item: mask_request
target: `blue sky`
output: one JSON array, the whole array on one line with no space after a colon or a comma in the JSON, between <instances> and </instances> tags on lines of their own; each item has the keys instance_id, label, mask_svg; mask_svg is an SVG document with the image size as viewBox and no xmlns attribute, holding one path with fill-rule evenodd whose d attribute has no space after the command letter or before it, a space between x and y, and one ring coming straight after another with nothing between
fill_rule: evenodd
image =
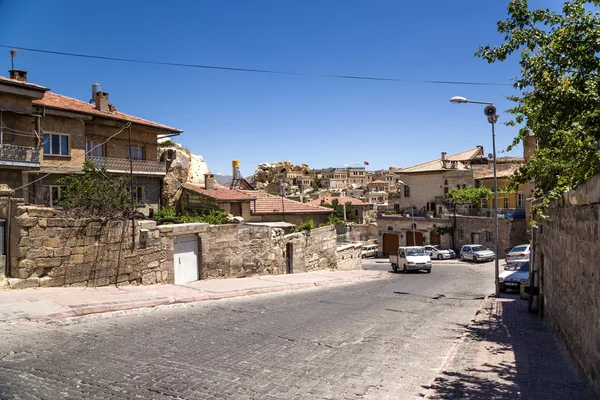
<instances>
[{"instance_id":1,"label":"blue sky","mask_svg":"<svg viewBox=\"0 0 600 400\"><path fill-rule=\"evenodd\" d=\"M501 44L502 38L496 31L496 21L505 18L508 0L404 1L313 0L295 1L266 0L172 1L36 1L0 0L0 44L124 58L327 74L360 75L418 80L478 81L510 84L510 78L520 71L517 58L493 66L473 56L478 45ZM496 102L502 122L508 119L506 96L514 93L511 86L463 86L400 82L383 82L181 68L66 57L22 51L14 67L29 70L29 81L50 87L54 92L89 101L92 82L100 82L118 110L185 130L178 141L204 157L213 173L230 173L232 159L240 159L243 175L251 175L259 162L287 160L317 168L369 161L371 169L407 166L439 157L441 151L451 154L483 144L486 154L491 152L491 129L483 114L483 105L451 105L449 98L458 94L470 99ZM497 124L497 149L505 149L516 134L516 129ZM8 49L0 48L0 74L6 76L11 65ZM561 1L530 1L532 6L556 7ZM522 155L520 147L510 154Z\"/></svg>"}]
</instances>

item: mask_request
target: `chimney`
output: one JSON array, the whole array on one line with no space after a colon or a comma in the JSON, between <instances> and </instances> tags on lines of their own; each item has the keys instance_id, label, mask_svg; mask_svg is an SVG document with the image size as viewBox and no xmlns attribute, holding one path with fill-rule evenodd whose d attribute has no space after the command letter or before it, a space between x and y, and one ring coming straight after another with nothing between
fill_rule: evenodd
<instances>
[{"instance_id":1,"label":"chimney","mask_svg":"<svg viewBox=\"0 0 600 400\"><path fill-rule=\"evenodd\" d=\"M16 80L20 82L27 82L27 71L23 70L19 70L13 69L9 71L10 80L11 79Z\"/></svg>"},{"instance_id":2,"label":"chimney","mask_svg":"<svg viewBox=\"0 0 600 400\"><path fill-rule=\"evenodd\" d=\"M215 181L214 174L206 174L204 175L205 181L205 189L208 190L214 190L215 188Z\"/></svg>"},{"instance_id":3,"label":"chimney","mask_svg":"<svg viewBox=\"0 0 600 400\"><path fill-rule=\"evenodd\" d=\"M447 153L445 152L441 152L441 160L444 161L446 160L446 157Z\"/></svg>"},{"instance_id":4,"label":"chimney","mask_svg":"<svg viewBox=\"0 0 600 400\"><path fill-rule=\"evenodd\" d=\"M94 97L95 104L95 108L100 111L107 112L109 111L108 92L98 91L95 94L95 99Z\"/></svg>"}]
</instances>

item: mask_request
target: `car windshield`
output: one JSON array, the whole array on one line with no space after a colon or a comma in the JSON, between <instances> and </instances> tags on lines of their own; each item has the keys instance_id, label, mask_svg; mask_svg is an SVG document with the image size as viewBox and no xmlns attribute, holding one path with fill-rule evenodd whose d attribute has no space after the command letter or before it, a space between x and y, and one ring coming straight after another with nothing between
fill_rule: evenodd
<instances>
[{"instance_id":1,"label":"car windshield","mask_svg":"<svg viewBox=\"0 0 600 400\"><path fill-rule=\"evenodd\" d=\"M410 248L406 250L407 257L408 256L414 256L425 255L427 254L424 248Z\"/></svg>"},{"instance_id":2,"label":"car windshield","mask_svg":"<svg viewBox=\"0 0 600 400\"><path fill-rule=\"evenodd\" d=\"M527 247L525 246L518 246L520 247L516 247L511 250L511 253L516 252L523 252L527 251Z\"/></svg>"},{"instance_id":3,"label":"car windshield","mask_svg":"<svg viewBox=\"0 0 600 400\"><path fill-rule=\"evenodd\" d=\"M516 263L510 264L507 270L511 271L524 272L529 272L529 262L524 262L526 263Z\"/></svg>"},{"instance_id":4,"label":"car windshield","mask_svg":"<svg viewBox=\"0 0 600 400\"><path fill-rule=\"evenodd\" d=\"M473 252L482 251L489 250L484 246L472 246L472 250Z\"/></svg>"}]
</instances>

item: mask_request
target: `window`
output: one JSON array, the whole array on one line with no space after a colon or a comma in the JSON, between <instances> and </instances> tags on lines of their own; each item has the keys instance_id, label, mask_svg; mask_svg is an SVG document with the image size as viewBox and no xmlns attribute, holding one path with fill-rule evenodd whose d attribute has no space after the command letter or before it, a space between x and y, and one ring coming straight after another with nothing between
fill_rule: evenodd
<instances>
[{"instance_id":1,"label":"window","mask_svg":"<svg viewBox=\"0 0 600 400\"><path fill-rule=\"evenodd\" d=\"M144 187L142 186L135 186L137 187L133 187L134 200L136 205L144 205Z\"/></svg>"},{"instance_id":2,"label":"window","mask_svg":"<svg viewBox=\"0 0 600 400\"><path fill-rule=\"evenodd\" d=\"M456 185L457 189L460 189L460 184L458 184Z\"/></svg>"},{"instance_id":3,"label":"window","mask_svg":"<svg viewBox=\"0 0 600 400\"><path fill-rule=\"evenodd\" d=\"M86 157L105 157L104 152L104 146L101 141L91 140L85 140L85 149Z\"/></svg>"},{"instance_id":4,"label":"window","mask_svg":"<svg viewBox=\"0 0 600 400\"><path fill-rule=\"evenodd\" d=\"M406 197L410 197L410 186L405 185L404 188L404 196Z\"/></svg>"},{"instance_id":5,"label":"window","mask_svg":"<svg viewBox=\"0 0 600 400\"><path fill-rule=\"evenodd\" d=\"M464 239L464 230L460 229L459 228L458 234L459 232L459 239Z\"/></svg>"},{"instance_id":6,"label":"window","mask_svg":"<svg viewBox=\"0 0 600 400\"><path fill-rule=\"evenodd\" d=\"M446 178L444 181L444 185L448 185L448 181Z\"/></svg>"},{"instance_id":7,"label":"window","mask_svg":"<svg viewBox=\"0 0 600 400\"><path fill-rule=\"evenodd\" d=\"M445 195L448 194L449 191L448 187L444 187L444 193Z\"/></svg>"},{"instance_id":8,"label":"window","mask_svg":"<svg viewBox=\"0 0 600 400\"><path fill-rule=\"evenodd\" d=\"M58 201L60 198L63 187L60 186L50 185L45 187L49 190L48 197L46 200L49 200L49 205L52 207L58 207Z\"/></svg>"},{"instance_id":9,"label":"window","mask_svg":"<svg viewBox=\"0 0 600 400\"><path fill-rule=\"evenodd\" d=\"M49 155L68 156L70 152L69 151L69 136L64 134L57 134L45 133L43 137L43 151L45 155Z\"/></svg>"},{"instance_id":10,"label":"window","mask_svg":"<svg viewBox=\"0 0 600 400\"><path fill-rule=\"evenodd\" d=\"M462 187L464 190L466 188L466 184L463 184Z\"/></svg>"},{"instance_id":11,"label":"window","mask_svg":"<svg viewBox=\"0 0 600 400\"><path fill-rule=\"evenodd\" d=\"M486 240L487 242L491 242L493 240L492 237L492 232L488 231L486 231Z\"/></svg>"},{"instance_id":12,"label":"window","mask_svg":"<svg viewBox=\"0 0 600 400\"><path fill-rule=\"evenodd\" d=\"M524 207L525 199L525 195L520 193L518 193L517 196L517 207L519 208Z\"/></svg>"},{"instance_id":13,"label":"window","mask_svg":"<svg viewBox=\"0 0 600 400\"><path fill-rule=\"evenodd\" d=\"M131 150L132 157L130 158L133 160L144 160L144 147L139 145L132 145ZM129 145L126 145L126 159L129 159L130 149L129 150Z\"/></svg>"},{"instance_id":14,"label":"window","mask_svg":"<svg viewBox=\"0 0 600 400\"><path fill-rule=\"evenodd\" d=\"M503 201L504 205L503 208L509 208L509 200L506 196L504 199L503 197Z\"/></svg>"}]
</instances>

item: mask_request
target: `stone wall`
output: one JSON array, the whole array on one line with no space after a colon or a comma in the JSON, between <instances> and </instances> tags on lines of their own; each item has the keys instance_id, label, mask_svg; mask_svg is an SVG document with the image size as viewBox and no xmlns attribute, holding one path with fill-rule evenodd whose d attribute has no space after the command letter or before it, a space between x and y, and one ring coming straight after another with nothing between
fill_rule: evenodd
<instances>
[{"instance_id":1,"label":"stone wall","mask_svg":"<svg viewBox=\"0 0 600 400\"><path fill-rule=\"evenodd\" d=\"M495 250L494 227L494 219L489 217L461 216L457 216L454 235L455 245L455 250L459 251L463 245L469 244L473 244L475 234L479 236L478 243L483 245L494 251ZM499 218L498 225L499 236L498 240L499 252L499 257L503 258L505 255L505 250L521 244L529 243L526 223L526 219L509 219Z\"/></svg>"},{"instance_id":2,"label":"stone wall","mask_svg":"<svg viewBox=\"0 0 600 400\"><path fill-rule=\"evenodd\" d=\"M361 252L362 246L359 242L354 244L350 244L338 247L337 250L337 269L342 270L350 270L361 269L362 261L361 256Z\"/></svg>"},{"instance_id":3,"label":"stone wall","mask_svg":"<svg viewBox=\"0 0 600 400\"><path fill-rule=\"evenodd\" d=\"M567 192L560 200L553 202L546 211L549 218L541 223L535 233L534 250L534 269L540 272L539 281L544 315L567 349L570 356L582 376L594 394L600 398L600 298L598 294L600 290L600 236L598 226L600 222L600 177L596 176L580 188Z\"/></svg>"},{"instance_id":4,"label":"stone wall","mask_svg":"<svg viewBox=\"0 0 600 400\"><path fill-rule=\"evenodd\" d=\"M13 287L56 286L75 285L103 286L113 284L149 284L174 282L174 237L181 235L196 234L199 239L199 269L201 279L241 277L253 275L282 274L287 272L286 252L291 251L292 272L305 272L323 269L338 269L338 260L347 261L347 255L357 254L358 264L344 261L342 269L360 268L360 250L342 249L343 254L338 256L334 226L321 227L311 231L284 235L284 230L270 227L228 224L216 226L205 224L156 225L152 220L135 221L135 245L131 233L131 221L115 220L106 221L68 218L61 217L58 211L51 208L18 205L11 229L10 282ZM144 241L140 238L142 230L148 238ZM4 210L0 196L0 213Z\"/></svg>"},{"instance_id":5,"label":"stone wall","mask_svg":"<svg viewBox=\"0 0 600 400\"><path fill-rule=\"evenodd\" d=\"M11 285L21 287L79 285L102 286L113 284L146 284L173 281L173 239L167 235L161 235L154 221L137 221L135 228L136 244L132 246L131 221L116 220L104 221L85 219L60 218L54 209L34 206L19 206L11 228L11 261L10 276L22 280L12 281ZM146 229L148 233L148 240L145 246L140 244L140 229Z\"/></svg>"}]
</instances>

